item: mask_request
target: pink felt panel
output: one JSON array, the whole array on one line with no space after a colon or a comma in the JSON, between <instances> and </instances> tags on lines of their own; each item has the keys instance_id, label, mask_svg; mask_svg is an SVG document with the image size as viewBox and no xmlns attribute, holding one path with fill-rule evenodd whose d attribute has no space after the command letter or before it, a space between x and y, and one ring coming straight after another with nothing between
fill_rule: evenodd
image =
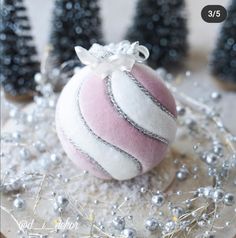
<instances>
[{"instance_id":1,"label":"pink felt panel","mask_svg":"<svg viewBox=\"0 0 236 238\"><path fill-rule=\"evenodd\" d=\"M64 150L70 159L80 168L88 171L99 178L104 179L112 179L100 170L93 164L90 162L88 157L83 153L78 150L64 135L61 129L60 128L58 120L57 121L57 134L62 145ZM57 106L57 111L59 107L60 106Z\"/></svg>"},{"instance_id":2,"label":"pink felt panel","mask_svg":"<svg viewBox=\"0 0 236 238\"><path fill-rule=\"evenodd\" d=\"M151 138L145 135L140 132L135 128L120 115L111 104L105 90L106 90L105 81L92 75L84 81L82 88L80 92L80 96L79 101L82 114L88 125L96 134L108 142L115 145L133 156L138 159L142 163L143 167L143 173L149 170L158 164L162 159L167 149L167 145L157 140Z\"/></svg>"},{"instance_id":3,"label":"pink felt panel","mask_svg":"<svg viewBox=\"0 0 236 238\"><path fill-rule=\"evenodd\" d=\"M131 72L134 77L149 91L152 96L153 96L163 105L176 117L177 113L176 112L176 106L175 101L172 95L161 80L157 78L157 74L154 70L147 66L142 64L135 64Z\"/></svg>"}]
</instances>

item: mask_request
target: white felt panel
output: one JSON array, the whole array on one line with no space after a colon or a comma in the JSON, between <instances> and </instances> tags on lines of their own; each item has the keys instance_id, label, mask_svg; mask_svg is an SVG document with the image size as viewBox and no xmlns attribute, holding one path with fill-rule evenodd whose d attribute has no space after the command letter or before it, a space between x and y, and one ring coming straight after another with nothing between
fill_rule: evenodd
<instances>
[{"instance_id":1,"label":"white felt panel","mask_svg":"<svg viewBox=\"0 0 236 238\"><path fill-rule=\"evenodd\" d=\"M81 78L83 78L82 73L86 73L81 71L78 76L74 76L64 89L60 97L59 106L60 110L58 113L61 126L67 136L74 141L75 144L79 146L80 149L88 154L93 158L112 176L116 179L121 180L129 179L139 174L139 171L136 162L125 154L104 143L96 138L88 129L84 124L78 112L78 91L80 86L82 82Z\"/></svg>"},{"instance_id":2,"label":"white felt panel","mask_svg":"<svg viewBox=\"0 0 236 238\"><path fill-rule=\"evenodd\" d=\"M111 86L113 95L116 102L123 112L133 121L140 127L147 131L159 136L165 139L170 142L174 140L177 128L175 120L152 101L138 86L128 75L121 71L117 71L112 74L111 81Z\"/></svg>"}]
</instances>

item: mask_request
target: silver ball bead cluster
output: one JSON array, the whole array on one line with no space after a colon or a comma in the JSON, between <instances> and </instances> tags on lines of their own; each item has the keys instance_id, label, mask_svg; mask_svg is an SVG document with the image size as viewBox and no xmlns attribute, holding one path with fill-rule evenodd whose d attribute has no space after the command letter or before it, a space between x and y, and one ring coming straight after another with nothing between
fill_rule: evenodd
<instances>
[{"instance_id":1,"label":"silver ball bead cluster","mask_svg":"<svg viewBox=\"0 0 236 238\"><path fill-rule=\"evenodd\" d=\"M223 226L228 229L234 225L233 219L224 221L220 209L227 209L236 214L235 199L236 192L226 186L227 182L236 188L236 181L227 180L236 167L236 150L230 152L229 147L235 147L236 137L230 136L219 119L219 112L215 109L222 98L221 94L214 92L208 95L208 102L214 103L214 109L210 109L201 106L201 100L194 102L189 102L187 97L182 101L178 100L177 110L179 126L183 128L194 143L192 147L195 156L194 165L188 162L188 156L183 153L173 161L173 165L176 170L174 183L178 186L177 191L173 190L167 191L162 190L155 192L155 188L150 188L148 184L138 183L132 191L137 193L136 197L132 199L132 194L124 195L123 200L127 207L120 209L120 202L113 197L112 204L101 201L93 195L89 200L93 209L106 206L107 216L100 217L98 221L95 214L91 224L89 209L84 212L78 212L71 198L63 189L72 182L73 178L67 177L59 169L50 177L59 187L63 187L62 191L52 194L53 200L54 216L66 219L67 214L73 214L73 218L83 225L88 224L89 229L93 224L96 229L95 238L107 234L111 237L139 238L139 229L143 229L148 236L175 236L179 231L184 236L191 232L192 226L191 221L194 221L196 231L201 235L198 237L214 237L214 220L223 220ZM34 100L37 107L34 113L25 113L18 109L13 107L9 109L9 116L20 125L35 129L30 132L25 133L16 130L12 133L5 134L2 139L3 143L14 144L18 160L25 165L35 160L42 160L41 166L46 168L39 173L25 174L18 178L13 178L15 168L10 168L10 175L6 173L6 178L11 178L1 181L0 190L4 195L10 197L11 205L15 213L27 207L27 196L30 189L43 178L42 172L49 171L62 167L64 162L63 154L55 144L53 149L47 140L41 135L45 133L43 125L50 129L54 121L54 116L56 100L56 96L53 92L52 86L47 84L41 74L37 78L42 97L36 96ZM182 191L186 182L192 179L198 180L202 170L209 181L208 186L191 189L194 191ZM142 222L142 228L135 226L138 218L132 212L132 206L138 206L142 204L146 205L148 211ZM167 84L170 88L173 77L161 69L157 72L167 79ZM70 231L54 231L63 237L70 237ZM83 171L79 179L89 179L88 171ZM1 157L10 158L14 155L1 153ZM217 133L211 127L214 121ZM206 145L202 143L199 138L206 140ZM56 136L50 130L46 133ZM52 196L48 202L52 203ZM94 191L100 189L93 187ZM198 107L198 113L194 112ZM171 91L178 93L175 89ZM226 137L227 141L221 139Z\"/></svg>"},{"instance_id":2,"label":"silver ball bead cluster","mask_svg":"<svg viewBox=\"0 0 236 238\"><path fill-rule=\"evenodd\" d=\"M69 201L67 197L60 195L58 195L55 200L53 207L54 207L54 211L58 213L60 213L64 212L64 211L68 205L69 203Z\"/></svg>"}]
</instances>

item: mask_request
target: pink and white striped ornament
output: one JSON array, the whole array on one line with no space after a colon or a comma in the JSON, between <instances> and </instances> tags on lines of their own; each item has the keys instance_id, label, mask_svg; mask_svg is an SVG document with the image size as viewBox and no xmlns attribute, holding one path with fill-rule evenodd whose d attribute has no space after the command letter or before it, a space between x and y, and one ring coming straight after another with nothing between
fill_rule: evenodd
<instances>
[{"instance_id":1,"label":"pink and white striped ornament","mask_svg":"<svg viewBox=\"0 0 236 238\"><path fill-rule=\"evenodd\" d=\"M81 48L77 49L77 54L83 62L88 65L74 75L64 88L59 98L56 111L56 125L59 138L66 153L80 168L87 170L96 176L105 179L127 180L148 171L157 165L163 158L167 150L168 146L174 139L176 132L176 107L174 99L170 92L152 69L138 62L142 61L141 54L146 58L147 54L146 49L137 43L131 44L127 42L123 42L117 45L112 45L104 47L97 45L92 50L88 51Z\"/></svg>"}]
</instances>

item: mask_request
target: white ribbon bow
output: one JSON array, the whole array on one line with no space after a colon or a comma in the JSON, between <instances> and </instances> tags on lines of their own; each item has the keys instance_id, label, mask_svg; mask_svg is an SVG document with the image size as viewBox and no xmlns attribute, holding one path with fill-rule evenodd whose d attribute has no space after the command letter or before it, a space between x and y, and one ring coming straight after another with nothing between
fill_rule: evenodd
<instances>
[{"instance_id":1,"label":"white ribbon bow","mask_svg":"<svg viewBox=\"0 0 236 238\"><path fill-rule=\"evenodd\" d=\"M75 48L77 55L82 63L92 68L94 72L105 77L117 70L123 70L131 71L136 61L140 63L146 60L149 56L149 51L145 46L139 45L139 42L135 42L131 44L129 41L123 41L117 44L111 44L104 46L97 44L93 44L89 50L84 49L83 47L77 46Z\"/></svg>"}]
</instances>

